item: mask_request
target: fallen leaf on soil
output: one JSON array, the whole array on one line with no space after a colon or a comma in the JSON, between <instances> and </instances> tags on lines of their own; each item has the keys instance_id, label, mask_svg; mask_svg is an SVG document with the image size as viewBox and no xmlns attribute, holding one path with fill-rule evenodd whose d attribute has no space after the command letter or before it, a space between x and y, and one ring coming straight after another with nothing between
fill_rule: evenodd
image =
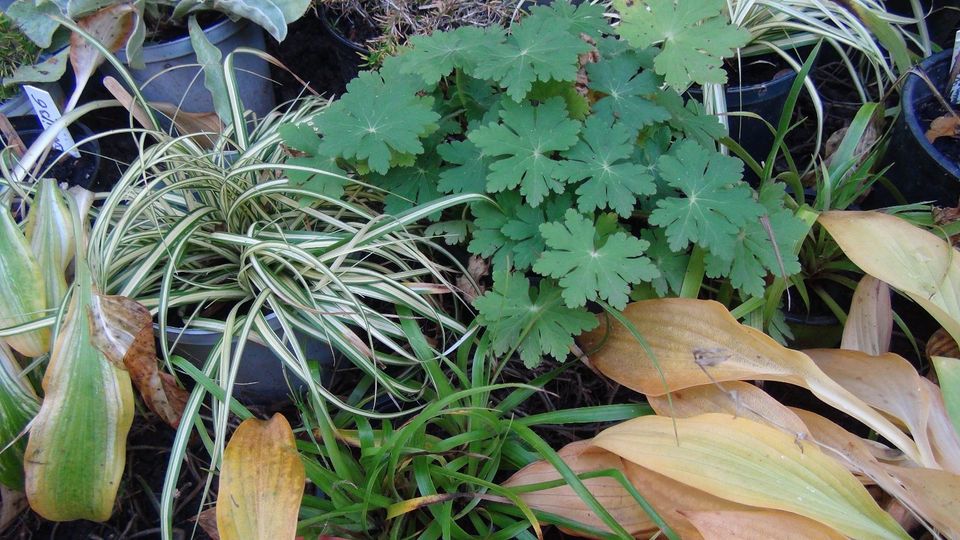
<instances>
[{"instance_id":1,"label":"fallen leaf on soil","mask_svg":"<svg viewBox=\"0 0 960 540\"><path fill-rule=\"evenodd\" d=\"M128 371L131 378L148 407L173 428L178 428L188 396L185 390L179 388L171 375L158 371L152 320L149 310L134 300L121 296L109 296L96 294L93 299L90 320L91 340L110 362Z\"/></svg>"},{"instance_id":2,"label":"fallen leaf on soil","mask_svg":"<svg viewBox=\"0 0 960 540\"><path fill-rule=\"evenodd\" d=\"M706 414L695 417L674 419L658 416L643 416L608 428L594 438L594 444L640 466L716 496L745 505L794 513L816 521L854 538L910 538L889 515L880 508L857 479L831 457L823 453L819 447L764 424L723 414Z\"/></svg>"},{"instance_id":3,"label":"fallen leaf on soil","mask_svg":"<svg viewBox=\"0 0 960 540\"><path fill-rule=\"evenodd\" d=\"M216 508L217 528L222 540L261 540L290 539L296 536L299 509L304 490L305 470L297 450L294 434L284 416L277 414L267 421L252 418L243 421L233 434L225 450L220 475L220 486Z\"/></svg>"},{"instance_id":4,"label":"fallen leaf on soil","mask_svg":"<svg viewBox=\"0 0 960 540\"><path fill-rule=\"evenodd\" d=\"M931 143L942 137L956 137L960 136L960 116L948 113L933 120L926 134L927 140Z\"/></svg>"},{"instance_id":5,"label":"fallen leaf on soil","mask_svg":"<svg viewBox=\"0 0 960 540\"><path fill-rule=\"evenodd\" d=\"M861 279L855 291L848 316L843 329L841 348L849 350L857 350L872 355L879 355L889 351L893 325L893 314L889 286L875 277L867 275Z\"/></svg>"},{"instance_id":6,"label":"fallen leaf on soil","mask_svg":"<svg viewBox=\"0 0 960 540\"><path fill-rule=\"evenodd\" d=\"M223 129L223 125L216 113L194 113L182 111L174 104L162 102L149 102L150 107L154 110L158 111L171 118L179 131L185 135L193 135L191 138L202 147L208 149L213 148L215 142L213 135L221 133ZM126 89L114 77L105 77L103 81L104 86L133 116L142 126L149 129L153 127L148 114Z\"/></svg>"}]
</instances>

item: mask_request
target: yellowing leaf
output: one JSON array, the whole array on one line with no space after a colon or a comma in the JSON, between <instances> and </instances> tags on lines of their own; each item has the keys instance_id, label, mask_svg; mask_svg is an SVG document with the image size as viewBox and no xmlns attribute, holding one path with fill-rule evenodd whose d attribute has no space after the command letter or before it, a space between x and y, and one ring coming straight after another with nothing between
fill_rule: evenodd
<instances>
[{"instance_id":1,"label":"yellowing leaf","mask_svg":"<svg viewBox=\"0 0 960 540\"><path fill-rule=\"evenodd\" d=\"M960 258L955 250L941 238L894 216L877 212L848 211L822 213L819 220L850 259L865 272L905 293L930 313L956 340L960 340Z\"/></svg>"},{"instance_id":2,"label":"yellowing leaf","mask_svg":"<svg viewBox=\"0 0 960 540\"><path fill-rule=\"evenodd\" d=\"M861 484L845 469L814 445L763 424L723 414L706 414L697 417L676 419L657 416L640 417L604 430L594 440L594 444L636 464L703 491L741 504L790 512L818 521L854 538L910 538L891 517L880 508Z\"/></svg>"},{"instance_id":3,"label":"yellowing leaf","mask_svg":"<svg viewBox=\"0 0 960 540\"><path fill-rule=\"evenodd\" d=\"M882 415L823 373L809 357L801 352L785 348L758 330L738 323L722 304L712 301L674 298L642 301L628 305L623 314L649 345L653 357L649 358L635 336L620 323L601 324L598 329L580 336L583 350L595 352L589 354L592 363L605 375L628 387L648 395L662 395L670 391L733 380L776 380L804 386L826 403L854 416L885 437L918 463L923 462L914 442Z\"/></svg>"},{"instance_id":4,"label":"yellowing leaf","mask_svg":"<svg viewBox=\"0 0 960 540\"><path fill-rule=\"evenodd\" d=\"M110 517L125 464L127 434L132 423L134 408L131 384L127 373L110 362L92 343L90 313L95 293L89 269L84 260L79 260L68 310L60 324L43 381L44 398L30 432L25 455L26 491L31 507L47 520L62 521L81 519L104 521Z\"/></svg>"},{"instance_id":5,"label":"yellowing leaf","mask_svg":"<svg viewBox=\"0 0 960 540\"><path fill-rule=\"evenodd\" d=\"M960 476L945 471L925 468L909 468L887 465L884 469L901 483L910 495L921 515L927 519L948 538L960 538Z\"/></svg>"},{"instance_id":6,"label":"yellowing leaf","mask_svg":"<svg viewBox=\"0 0 960 540\"><path fill-rule=\"evenodd\" d=\"M46 313L46 294L41 270L24 236L12 215L6 198L0 197L0 278L0 328L7 328L25 324L44 317ZM50 332L47 328L19 333L3 338L7 344L22 355L30 357L39 356L49 351Z\"/></svg>"},{"instance_id":7,"label":"yellowing leaf","mask_svg":"<svg viewBox=\"0 0 960 540\"><path fill-rule=\"evenodd\" d=\"M943 468L960 475L960 435L955 428L948 415L944 400L938 387L926 378L920 379L928 394L931 408L928 420L928 432L938 463L942 464Z\"/></svg>"},{"instance_id":8,"label":"yellowing leaf","mask_svg":"<svg viewBox=\"0 0 960 540\"><path fill-rule=\"evenodd\" d=\"M717 385L708 385L671 392L669 401L666 396L647 396L648 402L659 415L686 418L708 413L723 413L767 424L796 436L804 436L809 434L807 428L797 415L758 387L742 381L732 381Z\"/></svg>"},{"instance_id":9,"label":"yellowing leaf","mask_svg":"<svg viewBox=\"0 0 960 540\"><path fill-rule=\"evenodd\" d=\"M869 275L862 278L855 291L848 316L844 326L841 347L848 350L858 350L871 355L879 355L888 351L892 334L893 321L889 285Z\"/></svg>"},{"instance_id":10,"label":"yellowing leaf","mask_svg":"<svg viewBox=\"0 0 960 540\"><path fill-rule=\"evenodd\" d=\"M936 499L952 499L952 493L942 491L945 482L949 484L956 476L945 471L921 472L922 477L917 479L911 478L914 471L933 471L929 469L895 467L879 462L865 441L847 431L831 421L808 411L796 409L797 413L811 430L812 438L817 441L826 452L853 471L866 476L916 514L943 531L955 531L960 523L960 512L950 512L944 511L952 501ZM919 493L915 486L927 481L933 487L928 491ZM928 478L935 473L942 475L942 480Z\"/></svg>"},{"instance_id":11,"label":"yellowing leaf","mask_svg":"<svg viewBox=\"0 0 960 540\"><path fill-rule=\"evenodd\" d=\"M268 421L249 419L243 421L232 436L225 450L220 475L220 488L217 504L217 526L221 540L262 540L291 539L295 538L299 508L304 489L305 471L296 448L295 438L288 422L282 415L276 414Z\"/></svg>"},{"instance_id":12,"label":"yellowing leaf","mask_svg":"<svg viewBox=\"0 0 960 540\"><path fill-rule=\"evenodd\" d=\"M92 14L78 20L77 24L94 39L112 52L119 51L135 28L138 16L136 8L130 3L117 3L103 8ZM77 33L72 33L70 40L70 59L75 75L75 89L65 110L72 110L90 77L104 60L103 54L91 43Z\"/></svg>"},{"instance_id":13,"label":"yellowing leaf","mask_svg":"<svg viewBox=\"0 0 960 540\"><path fill-rule=\"evenodd\" d=\"M603 506L625 530L635 536L654 532L658 529L639 505L621 484L611 477L603 476L584 480L584 484ZM566 484L558 487L520 494L520 498L533 509L562 516L591 527L606 531L610 530L587 506L579 496ZM624 471L624 463L620 457L605 450L591 446L590 441L579 441L563 447L557 454L577 474L609 469ZM559 473L548 461L537 461L521 469L503 483L503 487L514 488L526 485L557 480L561 478Z\"/></svg>"},{"instance_id":14,"label":"yellowing leaf","mask_svg":"<svg viewBox=\"0 0 960 540\"><path fill-rule=\"evenodd\" d=\"M46 178L39 181L38 189L27 219L25 234L42 272L46 294L46 308L52 312L59 309L67 290L66 271L74 256L75 244L70 213L62 191L54 179Z\"/></svg>"},{"instance_id":15,"label":"yellowing leaf","mask_svg":"<svg viewBox=\"0 0 960 540\"><path fill-rule=\"evenodd\" d=\"M818 349L805 351L827 375L872 407L893 417L906 426L916 442L925 466L940 467L932 452L927 432L927 424L930 413L930 399L921 382L921 378L912 365L900 356L893 354L886 354L874 357L857 351Z\"/></svg>"},{"instance_id":16,"label":"yellowing leaf","mask_svg":"<svg viewBox=\"0 0 960 540\"><path fill-rule=\"evenodd\" d=\"M687 517L705 539L730 539L741 538L748 539L775 538L779 540L844 540L845 536L818 522L787 512L763 510L748 510L746 511L711 511L689 512Z\"/></svg>"}]
</instances>

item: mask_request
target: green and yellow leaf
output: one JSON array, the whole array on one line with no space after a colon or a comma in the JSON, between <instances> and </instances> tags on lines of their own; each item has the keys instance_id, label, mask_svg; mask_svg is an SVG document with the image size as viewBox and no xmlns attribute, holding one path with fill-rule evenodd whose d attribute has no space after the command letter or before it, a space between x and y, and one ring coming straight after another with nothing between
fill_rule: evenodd
<instances>
[{"instance_id":1,"label":"green and yellow leaf","mask_svg":"<svg viewBox=\"0 0 960 540\"><path fill-rule=\"evenodd\" d=\"M594 440L594 444L638 465L718 497L746 505L785 511L812 519L853 538L911 538L894 520L880 508L859 481L836 461L822 452L818 446L763 424L724 414L706 414L695 417L675 419L657 416L640 417L604 430Z\"/></svg>"},{"instance_id":2,"label":"green and yellow leaf","mask_svg":"<svg viewBox=\"0 0 960 540\"><path fill-rule=\"evenodd\" d=\"M24 485L24 456L26 441L23 431L39 410L39 400L33 388L22 374L21 367L8 346L0 341L0 448L4 449L0 454L0 484L21 492Z\"/></svg>"},{"instance_id":3,"label":"green and yellow leaf","mask_svg":"<svg viewBox=\"0 0 960 540\"><path fill-rule=\"evenodd\" d=\"M0 281L0 328L8 328L22 325L42 318L46 315L47 303L43 275L30 246L10 212L9 203L4 199L0 199ZM9 336L3 339L8 345L21 354L28 357L36 357L48 352L50 345L50 330L42 328Z\"/></svg>"},{"instance_id":4,"label":"green and yellow leaf","mask_svg":"<svg viewBox=\"0 0 960 540\"><path fill-rule=\"evenodd\" d=\"M26 492L32 508L44 518L55 521L87 520L102 521L109 519L125 465L126 438L132 422L134 410L132 387L127 372L111 363L93 341L96 322L91 315L95 290L87 263L79 259L68 310L61 321L43 381L44 399L31 429L26 451Z\"/></svg>"},{"instance_id":5,"label":"green and yellow leaf","mask_svg":"<svg viewBox=\"0 0 960 540\"><path fill-rule=\"evenodd\" d=\"M269 420L247 419L237 428L226 447L220 477L220 488L217 504L217 526L221 540L258 540L291 539L295 538L300 502L304 492L305 470L297 451L295 437L286 419L279 413Z\"/></svg>"}]
</instances>

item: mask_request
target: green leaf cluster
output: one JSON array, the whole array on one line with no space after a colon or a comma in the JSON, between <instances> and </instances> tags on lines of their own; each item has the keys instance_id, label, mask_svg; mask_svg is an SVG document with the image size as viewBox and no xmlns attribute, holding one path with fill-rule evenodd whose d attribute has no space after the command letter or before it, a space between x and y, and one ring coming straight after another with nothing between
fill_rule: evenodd
<instances>
[{"instance_id":1,"label":"green leaf cluster","mask_svg":"<svg viewBox=\"0 0 960 540\"><path fill-rule=\"evenodd\" d=\"M716 138L724 135L723 124L677 93L691 83L715 79L715 62L739 42L742 33L726 24L713 0L665 0L622 4L620 28L610 26L600 5L562 1L538 7L509 30L466 28L416 37L378 70L360 74L341 98L315 117L280 131L286 143L320 166L355 172L363 181L383 189L386 209L392 214L446 194L481 193L490 198L463 212L434 215L429 231L451 243L464 243L468 252L493 261L493 289L473 302L498 354L515 351L531 367L545 354L563 361L573 346L573 337L595 324L587 304L596 301L620 310L633 296L664 296L681 292L689 265L698 264L707 277L726 280L744 296L762 295L766 277L797 272L795 246L805 230L790 210L783 208L783 187L770 186L759 194L742 180L742 162L716 152ZM331 195L343 186L307 178L300 185ZM649 21L640 21L635 6L646 4Z\"/></svg>"}]
</instances>

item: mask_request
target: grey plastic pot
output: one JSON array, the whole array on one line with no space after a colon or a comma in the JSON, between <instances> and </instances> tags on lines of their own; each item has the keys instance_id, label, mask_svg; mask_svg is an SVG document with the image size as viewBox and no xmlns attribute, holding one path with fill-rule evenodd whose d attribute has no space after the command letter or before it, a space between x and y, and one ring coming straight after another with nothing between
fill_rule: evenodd
<instances>
[{"instance_id":1,"label":"grey plastic pot","mask_svg":"<svg viewBox=\"0 0 960 540\"><path fill-rule=\"evenodd\" d=\"M284 367L283 362L267 347L253 341L247 341L237 371L233 396L243 403L254 405L273 405L289 401L292 392L302 393L306 388L306 383ZM201 368L222 337L221 333L191 328L184 329L168 327L166 333L167 344L172 347L171 354L181 356ZM296 331L296 338L303 348L308 360L316 362L320 368L321 377L326 380L332 371L330 367L334 364L334 355L330 345ZM268 324L283 338L279 321L272 314L267 316ZM154 325L155 333L159 334L159 325ZM231 346L236 347L239 341L235 340Z\"/></svg>"},{"instance_id":2,"label":"grey plastic pot","mask_svg":"<svg viewBox=\"0 0 960 540\"><path fill-rule=\"evenodd\" d=\"M204 87L203 78L189 35L169 42L146 44L142 50L146 69L130 71L140 86L145 98L150 101L173 103L185 112L215 112L211 93ZM275 98L268 62L251 54L239 54L234 56L235 73L240 91L240 96L246 109L253 111L262 117L275 107ZM207 39L219 49L224 57L240 46L265 51L265 42L262 28L245 20L235 22L225 19L204 30ZM105 64L105 71L116 76L116 72L109 64ZM126 61L122 51L118 55L121 61ZM156 74L161 74L148 83Z\"/></svg>"},{"instance_id":3,"label":"grey plastic pot","mask_svg":"<svg viewBox=\"0 0 960 540\"><path fill-rule=\"evenodd\" d=\"M21 90L15 96L0 103L0 113L9 118L34 115L34 111L26 94ZM61 108L64 100L63 90L58 83L42 83L34 85L50 93L51 95Z\"/></svg>"}]
</instances>

